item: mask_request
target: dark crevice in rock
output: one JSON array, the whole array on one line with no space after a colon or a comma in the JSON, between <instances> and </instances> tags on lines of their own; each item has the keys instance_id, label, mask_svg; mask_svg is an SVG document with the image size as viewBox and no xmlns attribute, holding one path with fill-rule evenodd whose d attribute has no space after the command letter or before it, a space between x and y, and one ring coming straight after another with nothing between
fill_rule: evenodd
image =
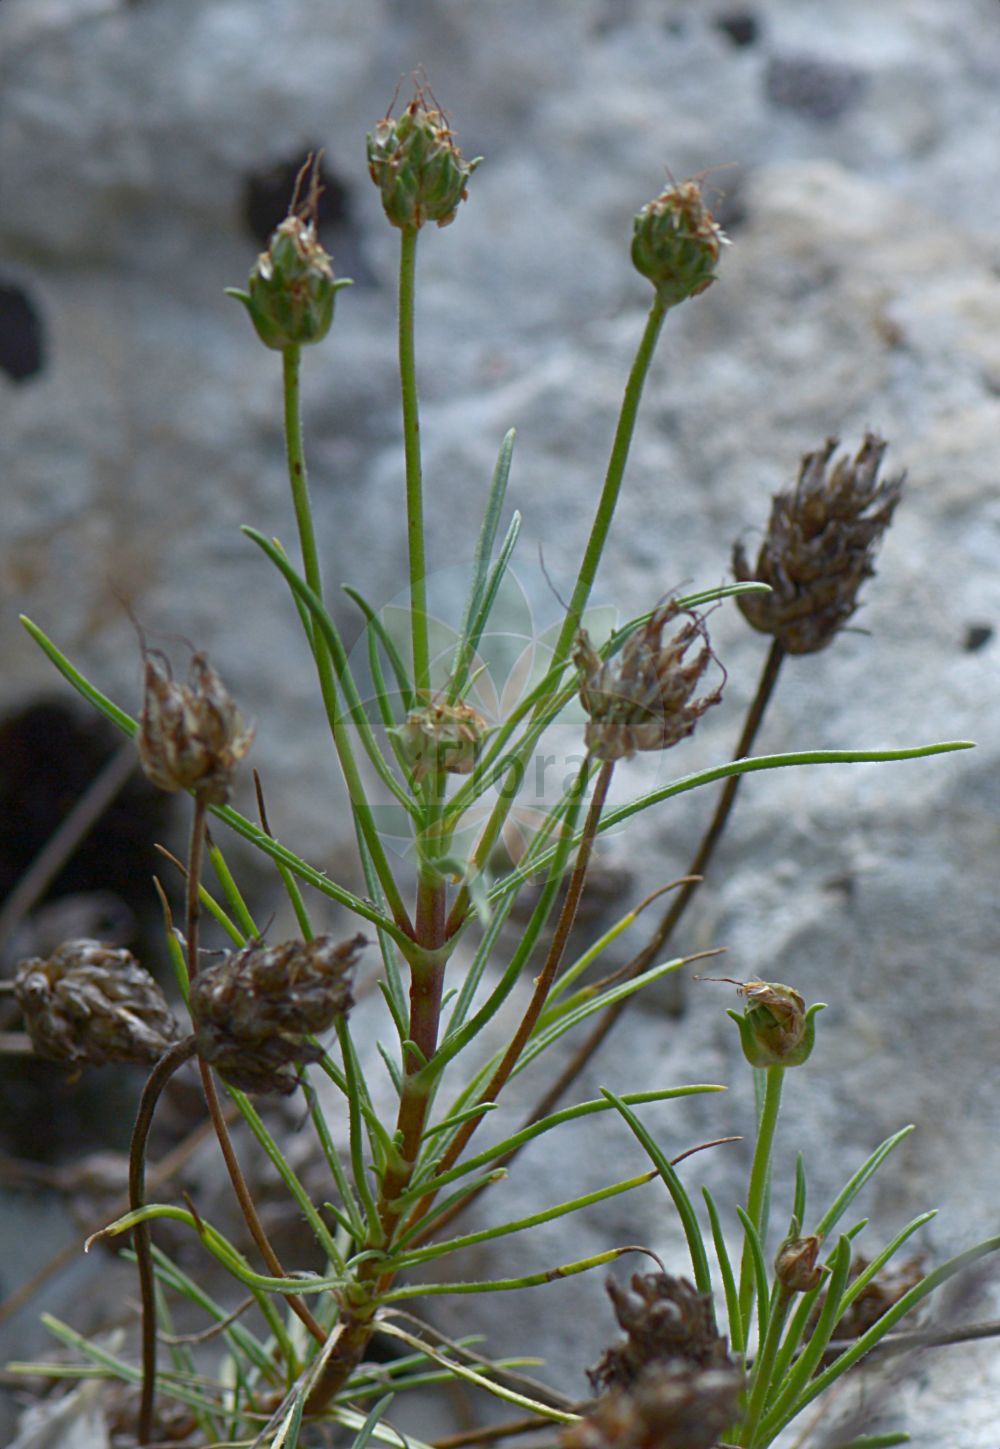
<instances>
[{"instance_id":1,"label":"dark crevice in rock","mask_svg":"<svg viewBox=\"0 0 1000 1449\"><path fill-rule=\"evenodd\" d=\"M0 281L0 369L15 381L23 381L39 373L45 365L45 357L42 322L38 311L27 293L21 288L8 282Z\"/></svg>"},{"instance_id":2,"label":"dark crevice in rock","mask_svg":"<svg viewBox=\"0 0 1000 1449\"><path fill-rule=\"evenodd\" d=\"M803 55L773 57L768 64L764 80L766 98L775 108L790 111L804 119L819 124L829 124L841 119L858 105L866 91L867 79L863 72L850 65Z\"/></svg>"},{"instance_id":3,"label":"dark crevice in rock","mask_svg":"<svg viewBox=\"0 0 1000 1449\"><path fill-rule=\"evenodd\" d=\"M724 33L735 48L748 48L756 43L760 36L760 23L752 10L740 8L722 13L715 20L715 26L720 32Z\"/></svg>"}]
</instances>

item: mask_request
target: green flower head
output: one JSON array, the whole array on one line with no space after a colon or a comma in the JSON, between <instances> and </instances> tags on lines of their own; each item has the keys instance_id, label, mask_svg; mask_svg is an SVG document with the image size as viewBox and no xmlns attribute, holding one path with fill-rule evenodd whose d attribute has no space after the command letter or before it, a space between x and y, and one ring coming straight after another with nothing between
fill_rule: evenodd
<instances>
[{"instance_id":1,"label":"green flower head","mask_svg":"<svg viewBox=\"0 0 1000 1449\"><path fill-rule=\"evenodd\" d=\"M468 178L483 158L465 162L443 113L438 108L428 108L423 91L419 90L397 121L389 115L379 121L367 139L367 154L370 176L379 189L386 218L398 228L419 228L431 220L441 228L454 220L459 204L466 198Z\"/></svg>"},{"instance_id":2,"label":"green flower head","mask_svg":"<svg viewBox=\"0 0 1000 1449\"><path fill-rule=\"evenodd\" d=\"M729 242L703 200L698 180L691 179L670 187L644 207L634 218L631 254L635 268L652 283L665 307L669 308L706 290L716 280L716 268L722 246Z\"/></svg>"},{"instance_id":3,"label":"green flower head","mask_svg":"<svg viewBox=\"0 0 1000 1449\"><path fill-rule=\"evenodd\" d=\"M742 1015L732 1011L727 1012L739 1027L744 1054L751 1065L760 1068L775 1066L791 1067L804 1064L811 1054L815 1041L815 1016L826 1004L818 1003L806 1009L802 996L790 986L751 979L748 983L736 983L745 1004Z\"/></svg>"}]
</instances>

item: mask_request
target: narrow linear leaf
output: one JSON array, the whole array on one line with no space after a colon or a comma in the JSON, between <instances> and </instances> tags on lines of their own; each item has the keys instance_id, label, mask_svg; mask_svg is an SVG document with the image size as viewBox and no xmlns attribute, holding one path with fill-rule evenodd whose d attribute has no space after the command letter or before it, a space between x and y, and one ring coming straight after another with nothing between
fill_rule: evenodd
<instances>
[{"instance_id":1,"label":"narrow linear leaf","mask_svg":"<svg viewBox=\"0 0 1000 1449\"><path fill-rule=\"evenodd\" d=\"M606 1088L601 1088L602 1094L624 1119L655 1165L678 1211L686 1237L696 1286L700 1293L712 1295L712 1283L706 1250L694 1207L675 1170L652 1136L624 1100Z\"/></svg>"},{"instance_id":2,"label":"narrow linear leaf","mask_svg":"<svg viewBox=\"0 0 1000 1449\"><path fill-rule=\"evenodd\" d=\"M451 674L450 703L460 697L468 667L478 642L473 638L475 626L487 588L489 566L504 504L515 442L515 429L510 429L503 438L492 477L482 524L475 549L470 587L464 612L461 634Z\"/></svg>"},{"instance_id":3,"label":"narrow linear leaf","mask_svg":"<svg viewBox=\"0 0 1000 1449\"><path fill-rule=\"evenodd\" d=\"M506 1156L516 1148L564 1123L599 1112L612 1110L615 1104L610 1099L594 1099L556 1112L533 1123L471 1158L465 1160L439 1177L429 1177L416 1184L400 1197L399 1202L406 1204L422 1197L470 1173L478 1170ZM639 1105L709 1092L720 1092L727 1089L716 1084L699 1084L641 1093L622 1094L620 1101L629 1106Z\"/></svg>"},{"instance_id":4,"label":"narrow linear leaf","mask_svg":"<svg viewBox=\"0 0 1000 1449\"><path fill-rule=\"evenodd\" d=\"M733 1353L739 1358L745 1353L746 1346L739 1309L738 1292L733 1268L726 1244L717 1207L709 1189L704 1185L702 1190L710 1221L716 1256L722 1279L727 1312L728 1334Z\"/></svg>"},{"instance_id":5,"label":"narrow linear leaf","mask_svg":"<svg viewBox=\"0 0 1000 1449\"><path fill-rule=\"evenodd\" d=\"M768 1320L769 1298L766 1267L762 1243L755 1225L741 1206L737 1206L736 1210L744 1230L745 1240L750 1252L750 1260L753 1273L754 1295L756 1301L758 1344L762 1346L766 1338ZM743 1325L745 1343L749 1343L750 1331L749 1314Z\"/></svg>"},{"instance_id":6,"label":"narrow linear leaf","mask_svg":"<svg viewBox=\"0 0 1000 1449\"><path fill-rule=\"evenodd\" d=\"M610 1185L523 1218L493 1226L404 1254L394 1264L400 1271L484 1242L491 1242L504 1236L528 1230L645 1185L657 1175L655 1170Z\"/></svg>"},{"instance_id":7,"label":"narrow linear leaf","mask_svg":"<svg viewBox=\"0 0 1000 1449\"><path fill-rule=\"evenodd\" d=\"M949 741L905 749L860 751L852 750L821 750L745 758L728 762L682 778L639 797L603 815L597 833L604 833L651 806L696 788L731 776L769 770L809 765L883 763L892 763L929 757L974 748L973 741ZM551 849L531 863L535 869L545 865L553 854ZM501 882L491 893L491 899L502 891L507 882Z\"/></svg>"},{"instance_id":8,"label":"narrow linear leaf","mask_svg":"<svg viewBox=\"0 0 1000 1449\"><path fill-rule=\"evenodd\" d=\"M915 1129L912 1123L900 1129L882 1142L855 1173L834 1200L830 1207L817 1224L814 1230L817 1236L825 1238L844 1215L847 1209L886 1159Z\"/></svg>"}]
</instances>

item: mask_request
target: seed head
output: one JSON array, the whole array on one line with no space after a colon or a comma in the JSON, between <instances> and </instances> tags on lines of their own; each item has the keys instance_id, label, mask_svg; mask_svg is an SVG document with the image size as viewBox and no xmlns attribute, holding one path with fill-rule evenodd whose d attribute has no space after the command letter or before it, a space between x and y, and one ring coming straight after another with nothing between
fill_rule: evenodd
<instances>
[{"instance_id":1,"label":"seed head","mask_svg":"<svg viewBox=\"0 0 1000 1449\"><path fill-rule=\"evenodd\" d=\"M328 332L333 320L336 291L351 284L347 279L335 280L331 258L319 243L316 227L316 210L320 191L318 158L310 158L300 172L289 212L270 238L268 249L259 255L245 291L227 288L227 294L243 303L262 342L271 349L278 350L321 342ZM308 188L302 201L299 196L304 186Z\"/></svg>"},{"instance_id":2,"label":"seed head","mask_svg":"<svg viewBox=\"0 0 1000 1449\"><path fill-rule=\"evenodd\" d=\"M424 92L420 88L398 121L388 116L378 122L367 138L367 154L370 176L380 191L384 210L389 222L400 228L420 228L430 220L442 227L454 220L458 206L466 198L468 178L483 158L465 162L443 114L439 109L427 109Z\"/></svg>"},{"instance_id":3,"label":"seed head","mask_svg":"<svg viewBox=\"0 0 1000 1449\"><path fill-rule=\"evenodd\" d=\"M306 1038L325 1031L352 1007L351 973L366 939L360 935L338 945L330 935L322 935L309 942L294 941L275 946L250 945L201 970L191 983L189 1002L200 1057L213 1065L226 1082L246 1092L290 1094L298 1084L296 1064L318 1060L323 1052Z\"/></svg>"},{"instance_id":4,"label":"seed head","mask_svg":"<svg viewBox=\"0 0 1000 1449\"><path fill-rule=\"evenodd\" d=\"M669 187L634 217L631 253L633 264L640 273L651 281L663 305L669 308L706 290L716 279L716 267L722 246L729 242L704 202L700 182L691 179Z\"/></svg>"},{"instance_id":5,"label":"seed head","mask_svg":"<svg viewBox=\"0 0 1000 1449\"><path fill-rule=\"evenodd\" d=\"M154 785L166 791L193 790L209 804L224 804L229 797L236 767L253 742L254 728L246 726L234 701L202 653L196 653L191 660L188 683L182 686L173 681L168 664L150 653L146 656L144 697L138 744L142 768Z\"/></svg>"},{"instance_id":6,"label":"seed head","mask_svg":"<svg viewBox=\"0 0 1000 1449\"><path fill-rule=\"evenodd\" d=\"M485 719L469 705L451 705L437 700L409 714L404 725L393 732L418 782L435 771L464 775L471 773L488 729Z\"/></svg>"},{"instance_id":7,"label":"seed head","mask_svg":"<svg viewBox=\"0 0 1000 1449\"><path fill-rule=\"evenodd\" d=\"M700 1368L679 1358L649 1365L629 1389L616 1388L603 1395L589 1414L563 1432L562 1449L713 1449L724 1431L738 1422L741 1416L740 1399L746 1379L737 1367Z\"/></svg>"},{"instance_id":8,"label":"seed head","mask_svg":"<svg viewBox=\"0 0 1000 1449\"><path fill-rule=\"evenodd\" d=\"M735 983L746 1004L742 1015L731 1011L727 1012L739 1026L744 1054L752 1066L763 1068L773 1066L791 1067L804 1064L812 1052L815 1042L815 1016L826 1005L818 1002L806 1009L802 996L792 988L782 984L753 980L746 983Z\"/></svg>"},{"instance_id":9,"label":"seed head","mask_svg":"<svg viewBox=\"0 0 1000 1449\"><path fill-rule=\"evenodd\" d=\"M627 1336L626 1340L606 1350L595 1369L587 1372L594 1392L610 1388L629 1388L649 1364L677 1358L702 1368L730 1366L726 1339L718 1333L711 1295L699 1293L689 1281L660 1273L632 1276L629 1288L620 1287L612 1278L606 1285L618 1323Z\"/></svg>"},{"instance_id":10,"label":"seed head","mask_svg":"<svg viewBox=\"0 0 1000 1449\"><path fill-rule=\"evenodd\" d=\"M774 636L792 654L811 653L826 646L854 613L862 583L874 575L874 557L901 496L905 473L880 483L878 474L887 443L869 432L853 460L843 455L828 469L839 440L830 437L821 450L803 455L795 490L774 495L767 531L754 568L750 567L741 542L733 548L733 570L738 581L759 580L770 585L772 593L741 596L737 604L752 627Z\"/></svg>"},{"instance_id":11,"label":"seed head","mask_svg":"<svg viewBox=\"0 0 1000 1449\"><path fill-rule=\"evenodd\" d=\"M64 943L47 960L32 958L19 963L15 980L15 995L24 1015L25 1026L37 1055L55 1060L94 1065L116 1062L154 1063L178 1036L178 1027L155 980L126 949L109 948L94 940L81 939Z\"/></svg>"},{"instance_id":12,"label":"seed head","mask_svg":"<svg viewBox=\"0 0 1000 1449\"><path fill-rule=\"evenodd\" d=\"M648 621L628 638L617 660L602 661L584 631L580 631L573 657L581 675L580 699L590 718L586 727L585 744L594 756L607 762L632 757L637 751L667 749L692 733L701 715L721 700L724 681L711 693L695 699L694 691L713 656L703 618L694 611L686 611L689 620L666 645L661 641L665 625L682 611L672 602L654 611ZM692 645L700 639L701 647L691 659L685 658Z\"/></svg>"}]
</instances>

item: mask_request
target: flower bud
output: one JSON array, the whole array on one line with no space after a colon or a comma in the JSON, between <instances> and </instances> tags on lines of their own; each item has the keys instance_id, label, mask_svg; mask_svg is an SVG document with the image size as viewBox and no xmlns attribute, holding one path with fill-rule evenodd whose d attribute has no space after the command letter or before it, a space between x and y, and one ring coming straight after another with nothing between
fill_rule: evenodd
<instances>
[{"instance_id":1,"label":"flower bud","mask_svg":"<svg viewBox=\"0 0 1000 1449\"><path fill-rule=\"evenodd\" d=\"M23 1013L26 1029L38 1056L94 1066L114 1062L154 1063L178 1036L178 1028L156 981L127 950L110 948L96 941L83 939L66 942L47 959L31 958L18 965L14 993Z\"/></svg>"},{"instance_id":2,"label":"flower bud","mask_svg":"<svg viewBox=\"0 0 1000 1449\"><path fill-rule=\"evenodd\" d=\"M700 183L693 179L669 187L634 217L631 256L635 268L652 282L663 305L668 309L706 290L716 279L716 266L722 246L729 242L704 203Z\"/></svg>"},{"instance_id":3,"label":"flower bud","mask_svg":"<svg viewBox=\"0 0 1000 1449\"><path fill-rule=\"evenodd\" d=\"M319 242L316 229L316 208L320 190L318 160L310 158L300 173L289 213L272 235L267 250L259 255L249 280L247 292L229 288L226 293L243 303L262 342L274 350L317 343L327 335L333 320L336 291L351 284L347 279L335 280L331 260ZM303 202L299 202L299 191L308 178L309 189Z\"/></svg>"},{"instance_id":4,"label":"flower bud","mask_svg":"<svg viewBox=\"0 0 1000 1449\"><path fill-rule=\"evenodd\" d=\"M422 92L418 91L398 121L388 116L379 121L367 138L367 154L370 176L380 191L385 214L392 224L401 228L420 228L426 221L435 221L441 228L453 221L461 201L466 199L468 178L483 158L465 162L442 113L439 109L427 110Z\"/></svg>"},{"instance_id":5,"label":"flower bud","mask_svg":"<svg viewBox=\"0 0 1000 1449\"><path fill-rule=\"evenodd\" d=\"M853 461L843 456L827 471L838 441L829 438L822 449L803 456L795 491L774 494L769 524L753 569L740 542L733 549L733 570L738 581L758 580L768 584L772 593L741 596L737 602L747 621L756 629L773 635L790 654L803 654L824 648L855 612L860 585L874 574L874 556L901 496L905 474L880 482L877 475L887 444L869 432Z\"/></svg>"},{"instance_id":6,"label":"flower bud","mask_svg":"<svg viewBox=\"0 0 1000 1449\"><path fill-rule=\"evenodd\" d=\"M782 1243L774 1260L774 1267L777 1280L789 1292L808 1292L816 1288L824 1278L825 1268L817 1263L821 1240L814 1234L803 1237L789 1237Z\"/></svg>"},{"instance_id":7,"label":"flower bud","mask_svg":"<svg viewBox=\"0 0 1000 1449\"><path fill-rule=\"evenodd\" d=\"M629 636L617 660L602 661L583 630L579 633L573 659L581 674L580 700L590 717L585 732L585 745L596 758L606 761L632 757L637 751L667 749L692 733L699 718L722 698L722 683L710 694L694 699L694 690L713 656L703 618L693 611L687 611L689 620L666 645L662 643L663 627L681 611L673 602L653 612L646 624ZM693 658L684 661L690 646L700 638L702 646Z\"/></svg>"},{"instance_id":8,"label":"flower bud","mask_svg":"<svg viewBox=\"0 0 1000 1449\"><path fill-rule=\"evenodd\" d=\"M318 1060L323 1052L306 1038L326 1030L352 1007L351 973L366 939L360 935L338 945L330 935L321 935L310 942L294 941L271 947L254 943L200 970L192 982L189 999L199 1055L233 1086L250 1093L291 1093L298 1083L297 1064Z\"/></svg>"},{"instance_id":9,"label":"flower bud","mask_svg":"<svg viewBox=\"0 0 1000 1449\"><path fill-rule=\"evenodd\" d=\"M417 782L437 771L462 775L471 774L488 729L485 719L468 705L435 702L410 713L404 725L392 732L400 746Z\"/></svg>"},{"instance_id":10,"label":"flower bud","mask_svg":"<svg viewBox=\"0 0 1000 1449\"><path fill-rule=\"evenodd\" d=\"M196 653L191 660L188 685L174 683L167 663L150 654L146 656L144 699L138 741L141 766L152 783L165 791L194 790L207 804L223 804L228 799L237 765L252 744L254 729L245 725L233 699L202 653Z\"/></svg>"},{"instance_id":11,"label":"flower bud","mask_svg":"<svg viewBox=\"0 0 1000 1449\"><path fill-rule=\"evenodd\" d=\"M806 1010L803 998L797 991L785 985L754 980L746 983L737 983L739 993L746 1001L743 1016L731 1011L727 1012L739 1026L744 1054L752 1066L762 1068L777 1066L789 1067L804 1064L812 1052L815 1040L814 1015L824 1008L825 1003L814 1004Z\"/></svg>"}]
</instances>

